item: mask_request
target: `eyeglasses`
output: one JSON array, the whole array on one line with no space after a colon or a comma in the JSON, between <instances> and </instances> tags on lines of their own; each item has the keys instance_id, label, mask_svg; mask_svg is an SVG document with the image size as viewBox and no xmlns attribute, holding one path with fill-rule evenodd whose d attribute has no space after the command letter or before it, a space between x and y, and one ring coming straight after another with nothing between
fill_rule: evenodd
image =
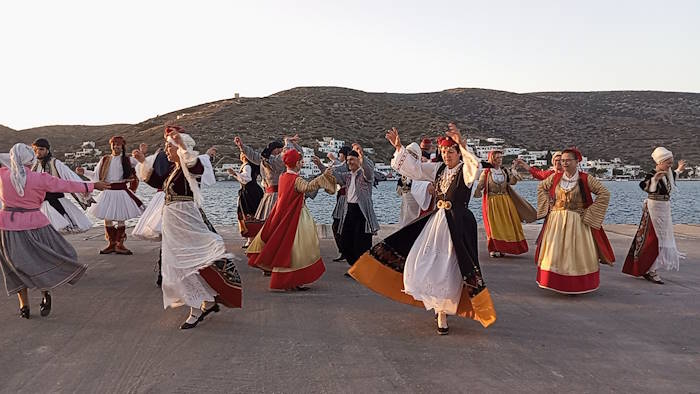
<instances>
[{"instance_id":1,"label":"eyeglasses","mask_svg":"<svg viewBox=\"0 0 700 394\"><path fill-rule=\"evenodd\" d=\"M572 162L573 161L577 161L574 159L561 159L561 162L564 163Z\"/></svg>"}]
</instances>

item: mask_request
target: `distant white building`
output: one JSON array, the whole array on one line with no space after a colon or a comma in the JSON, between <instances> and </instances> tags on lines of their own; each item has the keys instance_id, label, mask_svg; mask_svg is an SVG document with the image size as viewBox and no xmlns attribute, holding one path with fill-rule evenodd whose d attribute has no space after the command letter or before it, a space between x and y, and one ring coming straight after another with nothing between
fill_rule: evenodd
<instances>
[{"instance_id":1,"label":"distant white building","mask_svg":"<svg viewBox=\"0 0 700 394\"><path fill-rule=\"evenodd\" d=\"M493 144L501 144L505 143L505 140L503 138L489 137L491 138L486 138L486 141Z\"/></svg>"},{"instance_id":2,"label":"distant white building","mask_svg":"<svg viewBox=\"0 0 700 394\"><path fill-rule=\"evenodd\" d=\"M314 150L310 148L306 147L302 147L303 152L302 157L302 167L300 173L301 176L305 178L309 178L317 176L321 174L321 172L318 168L312 161L312 159L315 154Z\"/></svg>"},{"instance_id":3,"label":"distant white building","mask_svg":"<svg viewBox=\"0 0 700 394\"><path fill-rule=\"evenodd\" d=\"M345 145L345 141L335 139L331 137L323 137L323 141L316 141L319 145L319 151L326 153L331 153L329 152L337 153L340 148Z\"/></svg>"},{"instance_id":4,"label":"distant white building","mask_svg":"<svg viewBox=\"0 0 700 394\"><path fill-rule=\"evenodd\" d=\"M545 158L547 155L549 151L532 151L528 150L527 152L531 155L533 155L537 158Z\"/></svg>"},{"instance_id":5,"label":"distant white building","mask_svg":"<svg viewBox=\"0 0 700 394\"><path fill-rule=\"evenodd\" d=\"M504 148L503 151L504 156L516 156L526 151L526 150L522 148L506 147L508 148Z\"/></svg>"}]
</instances>

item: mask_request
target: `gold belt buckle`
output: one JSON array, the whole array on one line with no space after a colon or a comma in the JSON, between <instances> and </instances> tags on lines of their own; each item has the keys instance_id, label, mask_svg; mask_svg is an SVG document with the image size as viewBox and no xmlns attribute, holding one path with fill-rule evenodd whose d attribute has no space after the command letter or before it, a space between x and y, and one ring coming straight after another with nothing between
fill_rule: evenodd
<instances>
[{"instance_id":1,"label":"gold belt buckle","mask_svg":"<svg viewBox=\"0 0 700 394\"><path fill-rule=\"evenodd\" d=\"M452 206L451 202L446 200L439 200L437 203L437 208L440 209L450 210Z\"/></svg>"}]
</instances>

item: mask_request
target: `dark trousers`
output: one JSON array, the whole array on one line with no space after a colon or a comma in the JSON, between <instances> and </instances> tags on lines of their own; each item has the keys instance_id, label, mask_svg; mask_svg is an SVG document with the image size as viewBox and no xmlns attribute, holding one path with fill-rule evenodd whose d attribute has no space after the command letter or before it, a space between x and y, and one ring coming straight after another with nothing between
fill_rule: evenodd
<instances>
[{"instance_id":1,"label":"dark trousers","mask_svg":"<svg viewBox=\"0 0 700 394\"><path fill-rule=\"evenodd\" d=\"M351 266L357 261L362 254L370 249L372 245L372 233L365 233L366 220L358 204L348 203L348 207L343 226L341 236L342 253L346 256L347 261Z\"/></svg>"},{"instance_id":2,"label":"dark trousers","mask_svg":"<svg viewBox=\"0 0 700 394\"><path fill-rule=\"evenodd\" d=\"M339 233L339 226L340 220L338 219L333 219L332 228L332 230L335 242L338 250L340 254L343 254L341 237Z\"/></svg>"}]
</instances>

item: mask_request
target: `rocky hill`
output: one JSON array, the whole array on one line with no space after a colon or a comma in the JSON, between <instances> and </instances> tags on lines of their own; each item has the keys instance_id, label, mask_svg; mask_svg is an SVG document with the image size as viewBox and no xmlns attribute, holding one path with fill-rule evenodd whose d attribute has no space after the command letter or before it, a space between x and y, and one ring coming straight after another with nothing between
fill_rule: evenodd
<instances>
[{"instance_id":1,"label":"rocky hill","mask_svg":"<svg viewBox=\"0 0 700 394\"><path fill-rule=\"evenodd\" d=\"M75 147L83 140L90 139L105 147L110 135L117 133L124 135L129 143L146 142L152 144L161 144L163 124L176 123L185 127L196 138L200 151L213 144L228 156L234 156L232 138L237 134L247 143L258 146L286 134L300 133L305 146L314 146L312 140L328 136L375 147L379 160L386 160L393 149L383 138L384 130L393 126L399 128L404 141L415 141L421 137L442 134L448 121L454 121L471 137L504 137L510 144L535 149L556 149L575 144L590 158L605 158L620 157L627 161L648 165L650 152L655 146L663 145L674 151L678 157L700 164L700 143L696 137L700 132L700 94L686 93L634 91L606 92L552 92L521 94L483 89L453 89L440 92L415 94L371 93L337 87L299 87L261 98L247 98L222 100L172 112L134 125L88 126L54 126L17 132L0 130L0 150L7 150L14 140L30 141L40 133L58 138L57 148ZM12 142L5 137L8 133L13 135Z\"/></svg>"}]
</instances>

